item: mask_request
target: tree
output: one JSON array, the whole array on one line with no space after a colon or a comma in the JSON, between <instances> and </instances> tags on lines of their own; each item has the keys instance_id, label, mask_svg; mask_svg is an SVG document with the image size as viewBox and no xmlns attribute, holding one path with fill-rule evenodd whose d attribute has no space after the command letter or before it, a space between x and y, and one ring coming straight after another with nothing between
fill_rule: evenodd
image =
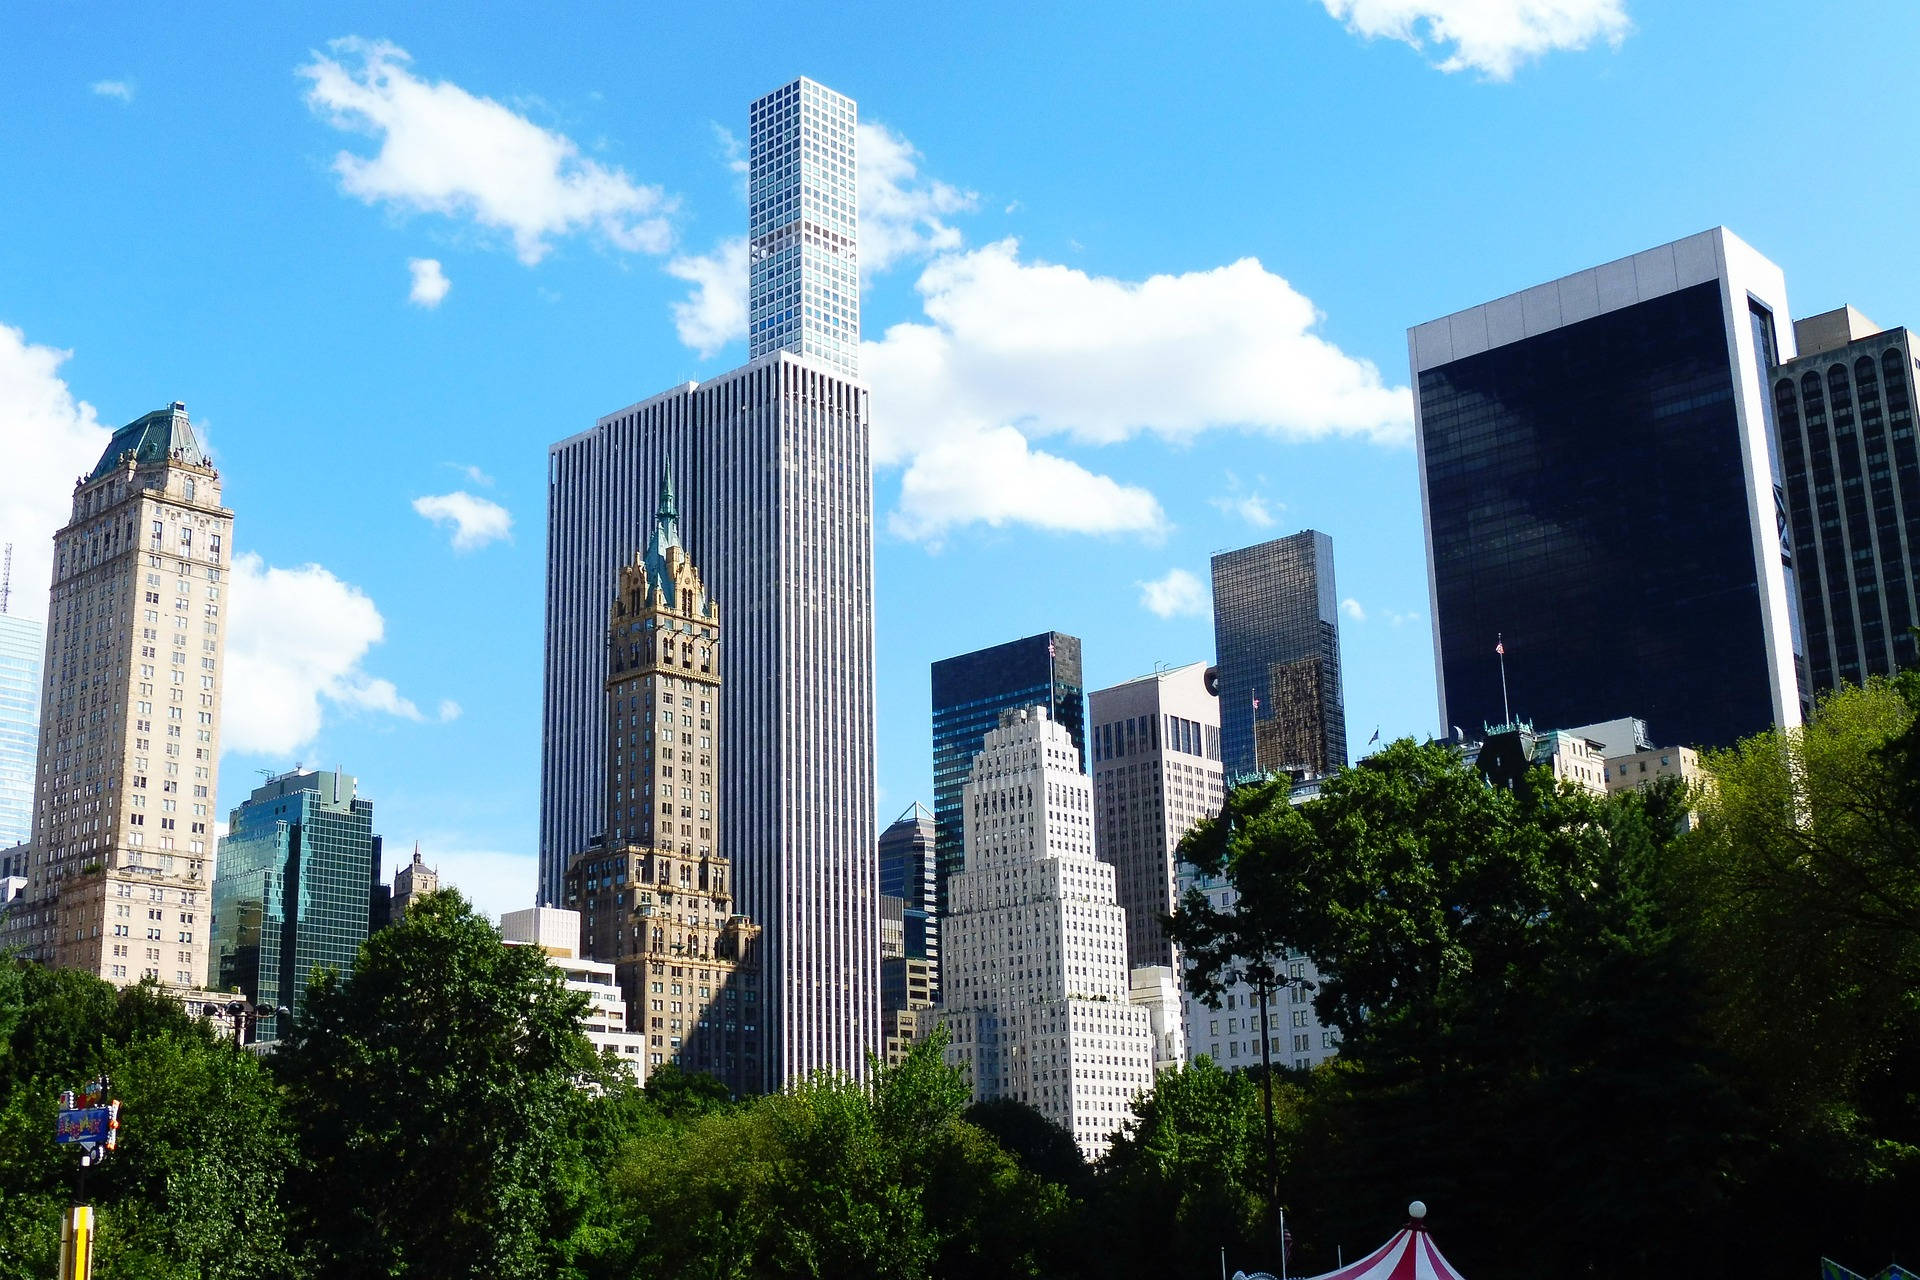
<instances>
[{"instance_id":1,"label":"tree","mask_svg":"<svg viewBox=\"0 0 1920 1280\"><path fill-rule=\"evenodd\" d=\"M275 1060L297 1125L305 1165L296 1185L300 1236L329 1276L530 1277L552 1274L582 1218L579 1131L591 1099L579 1085L605 1069L578 1029L586 998L567 991L541 951L504 946L492 926L453 891L423 897L403 921L367 939L350 979L320 973Z\"/></svg>"}]
</instances>

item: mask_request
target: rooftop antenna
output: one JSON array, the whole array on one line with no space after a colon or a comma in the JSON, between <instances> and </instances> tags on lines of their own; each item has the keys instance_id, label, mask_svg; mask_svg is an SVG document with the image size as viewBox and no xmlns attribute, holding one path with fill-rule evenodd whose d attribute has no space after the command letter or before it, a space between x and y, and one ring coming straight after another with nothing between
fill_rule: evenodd
<instances>
[{"instance_id":1,"label":"rooftop antenna","mask_svg":"<svg viewBox=\"0 0 1920 1280\"><path fill-rule=\"evenodd\" d=\"M1507 689L1507 683L1504 659L1505 655L1503 635L1497 632L1496 653L1499 659L1503 700L1503 711L1508 727L1513 725Z\"/></svg>"},{"instance_id":2,"label":"rooftop antenna","mask_svg":"<svg viewBox=\"0 0 1920 1280\"><path fill-rule=\"evenodd\" d=\"M13 543L7 542L4 549L4 564L0 568L0 616L8 612L10 593L11 566L13 555Z\"/></svg>"}]
</instances>

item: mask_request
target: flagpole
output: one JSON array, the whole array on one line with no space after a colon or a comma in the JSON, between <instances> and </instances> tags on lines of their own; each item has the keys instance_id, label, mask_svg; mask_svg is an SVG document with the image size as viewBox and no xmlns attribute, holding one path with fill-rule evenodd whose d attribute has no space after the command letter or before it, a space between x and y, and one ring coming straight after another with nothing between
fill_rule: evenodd
<instances>
[{"instance_id":1,"label":"flagpole","mask_svg":"<svg viewBox=\"0 0 1920 1280\"><path fill-rule=\"evenodd\" d=\"M1514 723L1511 714L1504 658L1504 643L1502 634L1497 632L1496 652L1499 658L1503 700L1503 711L1505 718L1505 722L1509 727Z\"/></svg>"}]
</instances>

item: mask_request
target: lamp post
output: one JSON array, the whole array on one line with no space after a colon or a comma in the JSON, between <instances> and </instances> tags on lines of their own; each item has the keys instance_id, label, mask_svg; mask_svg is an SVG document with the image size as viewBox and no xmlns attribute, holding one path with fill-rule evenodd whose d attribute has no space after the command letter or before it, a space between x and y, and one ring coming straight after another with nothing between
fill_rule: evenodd
<instances>
[{"instance_id":1,"label":"lamp post","mask_svg":"<svg viewBox=\"0 0 1920 1280\"><path fill-rule=\"evenodd\" d=\"M1306 979L1281 975L1264 952L1259 959L1246 965L1242 972L1243 980L1253 985L1258 997L1261 1047L1265 1156L1269 1226L1279 1253L1281 1280L1285 1280L1288 1269L1288 1249L1283 1212L1280 1206L1276 1140L1272 1088L1272 1061L1269 1007L1275 989L1304 988L1310 985Z\"/></svg>"}]
</instances>

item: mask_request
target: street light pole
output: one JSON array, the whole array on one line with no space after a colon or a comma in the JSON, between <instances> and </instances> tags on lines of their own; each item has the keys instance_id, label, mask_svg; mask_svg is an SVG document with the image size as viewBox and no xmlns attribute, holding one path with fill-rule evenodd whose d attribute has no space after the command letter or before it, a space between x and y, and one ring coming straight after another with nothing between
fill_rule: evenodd
<instances>
[{"instance_id":1,"label":"street light pole","mask_svg":"<svg viewBox=\"0 0 1920 1280\"><path fill-rule=\"evenodd\" d=\"M1254 974L1259 1003L1265 1148L1269 1223L1280 1252L1283 1277L1286 1269L1284 1238L1280 1224L1279 1185L1272 1089L1272 1067L1269 1007L1274 975L1263 959Z\"/></svg>"}]
</instances>

